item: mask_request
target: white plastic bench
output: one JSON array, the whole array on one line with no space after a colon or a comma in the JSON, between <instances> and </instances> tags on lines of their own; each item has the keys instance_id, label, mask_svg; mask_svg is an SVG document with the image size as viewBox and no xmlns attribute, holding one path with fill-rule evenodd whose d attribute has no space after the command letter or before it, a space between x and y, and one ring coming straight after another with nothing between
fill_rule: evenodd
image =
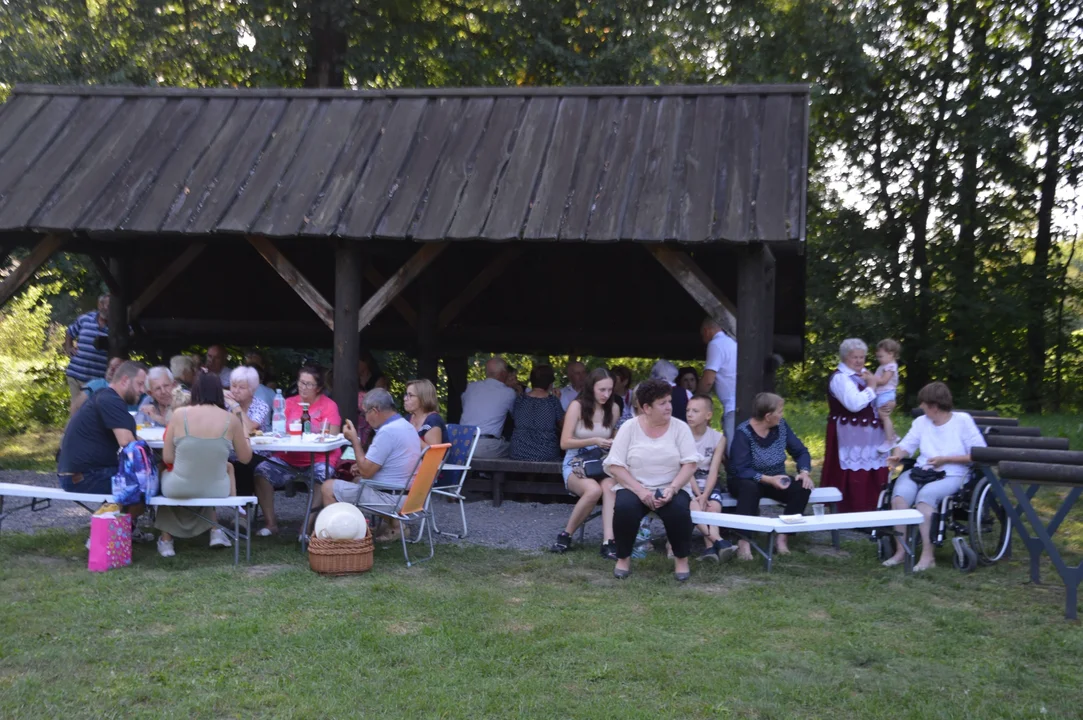
<instances>
[{"instance_id":1,"label":"white plastic bench","mask_svg":"<svg viewBox=\"0 0 1083 720\"><path fill-rule=\"evenodd\" d=\"M830 505L832 513L835 513L837 503L841 502L843 498L842 491L835 487L816 487L811 491L808 503ZM726 492L722 492L722 507L727 508L737 507L737 499ZM779 507L783 504L770 498L761 498L760 507ZM840 546L840 539L838 530L832 530L832 544L837 550Z\"/></svg>"},{"instance_id":2,"label":"white plastic bench","mask_svg":"<svg viewBox=\"0 0 1083 720\"><path fill-rule=\"evenodd\" d=\"M147 505L152 508L163 507L172 507L187 508L195 515L205 520L215 527L223 530L233 540L234 558L234 564L239 564L239 541L244 539L246 547L246 562L251 563L251 525L254 518L254 506L258 501L255 496L235 496L208 498L180 499L169 498L164 496L155 496L148 500ZM231 529L199 513L195 510L202 507L230 507L236 510L245 508L249 521L243 534L240 532L239 512L234 513L233 529Z\"/></svg>"},{"instance_id":3,"label":"white plastic bench","mask_svg":"<svg viewBox=\"0 0 1083 720\"><path fill-rule=\"evenodd\" d=\"M97 505L114 501L112 494L95 494L67 492L59 488L9 483L0 483L0 527L7 516L19 510L28 509L35 511L47 509L53 500L74 502L92 513L96 508L87 504ZM168 506L193 508L206 507L220 507L247 508L251 518L251 506L256 504L257 498L253 496L238 496L191 499L173 499L157 495L146 504L151 508ZM202 518L229 534L234 542L234 564L239 563L239 548L236 541L243 539L246 543L246 561L250 562L250 537L247 531L242 535L239 529L239 516L235 513L233 530L206 518ZM14 507L4 508L4 497L28 499L28 503Z\"/></svg>"},{"instance_id":4,"label":"white plastic bench","mask_svg":"<svg viewBox=\"0 0 1083 720\"><path fill-rule=\"evenodd\" d=\"M743 537L763 556L769 572L773 562L775 538L776 534L791 534L877 527L907 526L906 538L897 538L907 551L906 570L912 573L913 561L913 529L923 521L923 515L915 509L849 513L836 513L820 516L803 516L803 521L798 523L787 523L776 517L748 516L734 514L693 511L691 515L694 523L725 528L736 531ZM768 533L768 544L766 552L746 533Z\"/></svg>"},{"instance_id":5,"label":"white plastic bench","mask_svg":"<svg viewBox=\"0 0 1083 720\"><path fill-rule=\"evenodd\" d=\"M96 507L91 507L88 503L96 505L112 501L112 494L97 494L71 493L55 487L46 487L13 483L0 483L0 529L4 519L15 512L26 509L37 511L48 509L53 500L74 502L92 513ZM4 497L13 498L21 498L30 502L14 507L5 507Z\"/></svg>"}]
</instances>

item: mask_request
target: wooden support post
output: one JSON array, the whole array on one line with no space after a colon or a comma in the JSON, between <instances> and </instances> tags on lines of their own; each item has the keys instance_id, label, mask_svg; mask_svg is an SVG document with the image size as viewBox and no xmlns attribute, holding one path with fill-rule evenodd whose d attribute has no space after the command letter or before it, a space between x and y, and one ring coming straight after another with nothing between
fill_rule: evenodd
<instances>
[{"instance_id":1,"label":"wooden support post","mask_svg":"<svg viewBox=\"0 0 1083 720\"><path fill-rule=\"evenodd\" d=\"M763 337L765 352L765 361L763 389L768 392L775 392L777 364L774 359L774 331L776 288L775 258L769 248L765 246L763 250L765 260L764 267L764 284L762 309Z\"/></svg>"},{"instance_id":2,"label":"wooden support post","mask_svg":"<svg viewBox=\"0 0 1083 720\"><path fill-rule=\"evenodd\" d=\"M723 330L732 336L736 336L738 326L737 309L714 284L700 266L685 253L660 244L642 245L677 281L711 318L719 322Z\"/></svg>"},{"instance_id":3,"label":"wooden support post","mask_svg":"<svg viewBox=\"0 0 1083 720\"><path fill-rule=\"evenodd\" d=\"M447 242L424 244L420 250L411 257L365 302L360 311L358 323L358 331L362 330L372 322L402 290L410 284L447 246Z\"/></svg>"},{"instance_id":4,"label":"wooden support post","mask_svg":"<svg viewBox=\"0 0 1083 720\"><path fill-rule=\"evenodd\" d=\"M6 304L36 273L40 267L64 244L64 237L56 235L49 235L39 241L30 253L0 284L0 307Z\"/></svg>"},{"instance_id":5,"label":"wooden support post","mask_svg":"<svg viewBox=\"0 0 1083 720\"><path fill-rule=\"evenodd\" d=\"M766 346L763 323L765 249L761 243L753 243L740 250L738 276L737 335L737 397L736 422L739 423L749 418L752 412L755 395L763 390L765 352Z\"/></svg>"},{"instance_id":6,"label":"wooden support post","mask_svg":"<svg viewBox=\"0 0 1083 720\"><path fill-rule=\"evenodd\" d=\"M298 295L320 318L330 329L334 330L334 309L308 279L267 239L259 236L249 236L248 240L281 277L291 286Z\"/></svg>"},{"instance_id":7,"label":"wooden support post","mask_svg":"<svg viewBox=\"0 0 1083 720\"><path fill-rule=\"evenodd\" d=\"M510 265L520 257L526 251L524 246L513 246L505 249L489 262L487 266L474 276L458 296L448 303L440 313L438 325L441 330L445 328L487 287Z\"/></svg>"},{"instance_id":8,"label":"wooden support post","mask_svg":"<svg viewBox=\"0 0 1083 720\"><path fill-rule=\"evenodd\" d=\"M437 386L438 360L437 348L438 316L437 302L431 283L420 283L420 312L418 316L418 377L428 379Z\"/></svg>"},{"instance_id":9,"label":"wooden support post","mask_svg":"<svg viewBox=\"0 0 1083 720\"><path fill-rule=\"evenodd\" d=\"M130 331L128 321L128 306L131 299L131 288L132 264L130 256L121 255L110 259L107 273L102 274L112 279L106 283L110 286L111 296L108 316L109 338L109 352L111 356L127 358L130 350Z\"/></svg>"},{"instance_id":10,"label":"wooden support post","mask_svg":"<svg viewBox=\"0 0 1083 720\"><path fill-rule=\"evenodd\" d=\"M448 380L448 397L447 402L448 422L458 422L462 414L462 401L461 397L467 386L468 366L467 357L462 355L444 357L444 364Z\"/></svg>"},{"instance_id":11,"label":"wooden support post","mask_svg":"<svg viewBox=\"0 0 1083 720\"><path fill-rule=\"evenodd\" d=\"M153 280L131 304L129 311L129 322L135 321L146 309L152 301L156 298L202 253L206 246L204 243L195 243L186 247L180 255Z\"/></svg>"},{"instance_id":12,"label":"wooden support post","mask_svg":"<svg viewBox=\"0 0 1083 720\"><path fill-rule=\"evenodd\" d=\"M361 268L362 260L358 243L351 240L339 240L335 252L335 284L333 374L333 396L338 406L342 418L356 422L358 415L358 403L359 381L357 370L360 353L360 335L356 328L356 319L360 308L362 291L361 284L362 273Z\"/></svg>"}]
</instances>

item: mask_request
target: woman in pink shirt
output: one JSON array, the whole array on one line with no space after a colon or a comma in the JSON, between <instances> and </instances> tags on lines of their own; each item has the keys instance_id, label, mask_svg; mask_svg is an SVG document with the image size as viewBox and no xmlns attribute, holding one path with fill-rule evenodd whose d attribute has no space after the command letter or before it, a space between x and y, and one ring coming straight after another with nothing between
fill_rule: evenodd
<instances>
[{"instance_id":1,"label":"woman in pink shirt","mask_svg":"<svg viewBox=\"0 0 1083 720\"><path fill-rule=\"evenodd\" d=\"M291 489L298 470L310 467L313 455L303 452L274 453L271 458L259 464L254 470L255 492L265 517L266 525L257 534L261 536L275 535L278 531L277 520L274 511L274 490L279 489ZM341 428L341 419L337 405L330 398L323 394L325 378L323 369L313 366L305 366L299 371L297 381L298 395L287 398L285 410L287 426L300 421L303 412L302 403L307 404L311 423L310 432L319 433L325 421L328 425L328 434L337 434ZM329 454L326 464L321 456L317 456L317 463L313 469L317 480L321 481L332 476L342 452L337 450Z\"/></svg>"}]
</instances>

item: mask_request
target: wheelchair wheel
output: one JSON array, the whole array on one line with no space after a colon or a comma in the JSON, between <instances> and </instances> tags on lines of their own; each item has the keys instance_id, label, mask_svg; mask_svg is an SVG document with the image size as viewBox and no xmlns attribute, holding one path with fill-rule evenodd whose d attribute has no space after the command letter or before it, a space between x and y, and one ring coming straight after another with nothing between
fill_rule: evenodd
<instances>
[{"instance_id":1,"label":"wheelchair wheel","mask_svg":"<svg viewBox=\"0 0 1083 720\"><path fill-rule=\"evenodd\" d=\"M955 537L952 542L953 549L952 558L954 568L966 573L972 572L976 567L978 563L978 556L962 537Z\"/></svg>"},{"instance_id":2,"label":"wheelchair wheel","mask_svg":"<svg viewBox=\"0 0 1083 720\"><path fill-rule=\"evenodd\" d=\"M1011 536L1011 521L999 499L993 491L988 478L982 478L975 487L970 503L968 524L968 532L970 544L980 563L986 565L993 564L1003 557L1009 547Z\"/></svg>"}]
</instances>

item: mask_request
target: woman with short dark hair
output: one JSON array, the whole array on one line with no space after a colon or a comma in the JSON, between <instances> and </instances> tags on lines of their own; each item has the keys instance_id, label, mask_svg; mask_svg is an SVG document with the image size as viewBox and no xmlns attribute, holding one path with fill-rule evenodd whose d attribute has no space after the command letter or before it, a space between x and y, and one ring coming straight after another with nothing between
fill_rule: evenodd
<instances>
[{"instance_id":1,"label":"woman with short dark hair","mask_svg":"<svg viewBox=\"0 0 1083 720\"><path fill-rule=\"evenodd\" d=\"M622 425L604 462L605 469L616 482L614 529L617 548L617 560L613 575L620 580L630 575L630 559L636 535L643 517L652 511L661 518L675 558L675 578L682 583L690 577L688 559L691 548L692 523L690 513L691 492L688 485L696 469L699 457L692 433L687 424L672 417L672 386L665 380L652 379L640 384L635 391L641 411L638 416Z\"/></svg>"},{"instance_id":2,"label":"woman with short dark hair","mask_svg":"<svg viewBox=\"0 0 1083 720\"><path fill-rule=\"evenodd\" d=\"M932 516L944 498L959 492L966 481L971 460L970 452L973 447L986 447L986 442L970 414L953 411L953 399L949 388L943 382L933 382L923 387L918 394L918 401L924 414L913 422L909 431L888 458L889 463L896 464L920 450L915 468L926 471L923 484L915 482L914 470L905 471L895 480L891 504L893 509L907 509L914 506L924 517L919 529L922 542L922 552L914 571L922 571L935 566L934 549L930 536ZM889 567L902 563L905 559L905 548L898 542L896 553L882 564ZM905 528L899 527L900 537L904 536Z\"/></svg>"},{"instance_id":3,"label":"woman with short dark hair","mask_svg":"<svg viewBox=\"0 0 1083 720\"><path fill-rule=\"evenodd\" d=\"M760 393L755 397L752 417L737 427L729 451L728 490L738 501L736 513L749 516L759 516L759 501L765 496L784 504L784 514L803 514L813 487L811 476L811 458L807 449L783 418L784 401L780 396L770 393ZM753 559L748 540L740 539L738 545L738 557L747 560ZM787 535L777 536L777 553L789 554ZM788 453L797 465L797 475L792 479L786 472L786 457Z\"/></svg>"},{"instance_id":4,"label":"woman with short dark hair","mask_svg":"<svg viewBox=\"0 0 1083 720\"><path fill-rule=\"evenodd\" d=\"M510 443L510 457L515 460L549 462L560 460L559 433L564 414L559 398L552 393L556 373L549 364L535 365L530 374L531 390L516 397L512 412L514 427Z\"/></svg>"}]
</instances>

